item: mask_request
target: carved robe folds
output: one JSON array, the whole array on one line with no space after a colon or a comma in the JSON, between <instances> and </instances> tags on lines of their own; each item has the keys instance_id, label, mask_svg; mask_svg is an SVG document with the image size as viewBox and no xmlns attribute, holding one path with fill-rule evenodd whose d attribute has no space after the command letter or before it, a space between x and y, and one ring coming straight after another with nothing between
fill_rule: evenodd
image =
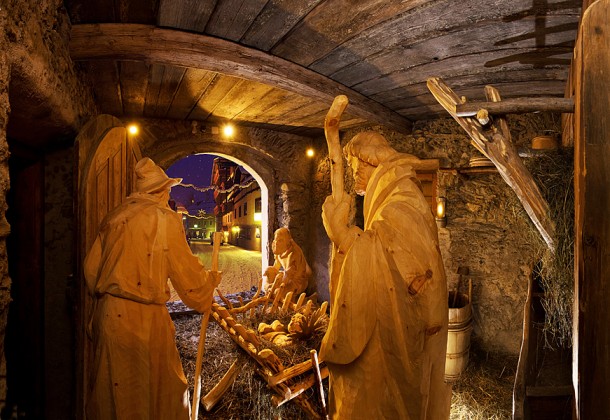
<instances>
[{"instance_id":1,"label":"carved robe folds","mask_svg":"<svg viewBox=\"0 0 610 420\"><path fill-rule=\"evenodd\" d=\"M343 253L337 253L333 268L340 273L331 280L331 320L321 348L320 357L328 363L331 379L330 397L331 418L339 419L447 419L449 413L450 387L444 383L444 373L447 333L447 293L445 276L439 249L436 227L432 213L414 179L415 175L407 161L399 156L381 164L375 169L367 186L364 203L364 230ZM414 279L421 283L422 275L425 281L419 290L408 290Z\"/></svg>"}]
</instances>

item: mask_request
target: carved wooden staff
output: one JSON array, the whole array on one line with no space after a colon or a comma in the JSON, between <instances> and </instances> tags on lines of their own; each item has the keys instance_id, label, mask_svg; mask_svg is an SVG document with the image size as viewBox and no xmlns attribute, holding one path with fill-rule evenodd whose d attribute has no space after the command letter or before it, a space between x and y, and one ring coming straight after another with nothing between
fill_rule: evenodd
<instances>
[{"instance_id":1,"label":"carved wooden staff","mask_svg":"<svg viewBox=\"0 0 610 420\"><path fill-rule=\"evenodd\" d=\"M198 416L200 396L201 396L201 372L207 328L211 309L205 313L202 320L197 354L195 375L194 382L194 394L192 403L191 420L197 420ZM216 275L220 275L218 272L218 258L220 246L222 239L222 232L214 232L213 237L213 251L212 256L211 271L216 273Z\"/></svg>"},{"instance_id":2,"label":"carved wooden staff","mask_svg":"<svg viewBox=\"0 0 610 420\"><path fill-rule=\"evenodd\" d=\"M331 183L332 195L336 202L341 200L344 193L344 171L343 158L339 136L339 125L340 119L349 101L346 95L338 95L334 100L326 116L324 124L325 135L329 151L329 156L331 168L330 177L331 175Z\"/></svg>"},{"instance_id":3,"label":"carved wooden staff","mask_svg":"<svg viewBox=\"0 0 610 420\"><path fill-rule=\"evenodd\" d=\"M324 124L325 135L329 152L331 185L332 195L335 202L340 202L345 194L344 185L344 171L343 158L339 136L339 125L340 119L349 101L346 95L338 95L334 100L326 116ZM337 258L338 249L338 245L333 245L332 251L329 287L332 299L334 292L334 286L338 279L342 258Z\"/></svg>"}]
</instances>

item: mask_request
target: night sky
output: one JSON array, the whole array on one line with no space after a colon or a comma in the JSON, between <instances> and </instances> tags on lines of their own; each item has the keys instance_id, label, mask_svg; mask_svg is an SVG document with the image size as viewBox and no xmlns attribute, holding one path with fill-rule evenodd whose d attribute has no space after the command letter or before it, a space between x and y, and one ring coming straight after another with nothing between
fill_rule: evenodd
<instances>
[{"instance_id":1,"label":"night sky","mask_svg":"<svg viewBox=\"0 0 610 420\"><path fill-rule=\"evenodd\" d=\"M196 155L190 155L174 163L166 172L169 177L178 178L183 178L183 184L192 184L198 187L208 187L210 183L213 161L218 156L212 155L198 154ZM179 205L185 206L191 215L198 215L198 209L204 209L207 213L212 214L215 204L212 190L204 193L195 190L191 188L187 188L180 186L176 186L171 189L170 197Z\"/></svg>"}]
</instances>

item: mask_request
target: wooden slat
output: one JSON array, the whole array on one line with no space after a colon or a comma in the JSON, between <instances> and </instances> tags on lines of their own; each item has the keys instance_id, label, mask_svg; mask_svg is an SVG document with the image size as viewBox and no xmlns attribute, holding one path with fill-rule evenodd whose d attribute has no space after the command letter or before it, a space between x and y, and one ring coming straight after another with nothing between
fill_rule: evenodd
<instances>
[{"instance_id":1,"label":"wooden slat","mask_svg":"<svg viewBox=\"0 0 610 420\"><path fill-rule=\"evenodd\" d=\"M256 103L260 100L260 98L274 88L270 87L270 86L254 82L250 82L245 80L240 80L235 86L214 109L214 115L223 118L232 119L249 106Z\"/></svg>"},{"instance_id":2,"label":"wooden slat","mask_svg":"<svg viewBox=\"0 0 610 420\"><path fill-rule=\"evenodd\" d=\"M119 22L127 23L150 24L154 24L156 21L156 12L159 0L114 0L115 6L115 15L118 19Z\"/></svg>"},{"instance_id":3,"label":"wooden slat","mask_svg":"<svg viewBox=\"0 0 610 420\"><path fill-rule=\"evenodd\" d=\"M304 103L299 107L291 110L285 114L275 119L272 119L268 122L275 123L279 123L284 121L288 121L292 125L304 125L298 123L298 121L313 114L319 112L324 106L316 102L308 101L304 101ZM323 127L323 120L321 123Z\"/></svg>"},{"instance_id":4,"label":"wooden slat","mask_svg":"<svg viewBox=\"0 0 610 420\"><path fill-rule=\"evenodd\" d=\"M223 76L218 74L209 86L205 93L192 111L188 118L191 119L196 119L205 120L211 115L218 104L235 86L240 80L240 79L228 76Z\"/></svg>"},{"instance_id":5,"label":"wooden slat","mask_svg":"<svg viewBox=\"0 0 610 420\"><path fill-rule=\"evenodd\" d=\"M216 76L216 73L198 69L189 68L186 71L174 98L174 101L167 114L167 118L186 119Z\"/></svg>"},{"instance_id":6,"label":"wooden slat","mask_svg":"<svg viewBox=\"0 0 610 420\"><path fill-rule=\"evenodd\" d=\"M491 83L495 86L509 86L523 82L546 82L550 80L566 80L567 72L566 68L560 69L556 68L546 69L529 69L516 69L505 71L501 69L482 73L443 78L446 83L456 89L462 90L472 86L484 86ZM423 95L429 95L429 91L425 82L420 82L414 80L407 84L403 84L399 87L384 91L371 95L371 99L377 100L387 106L393 108L394 104L400 103L405 97ZM482 90L479 90L477 94L472 98L483 98Z\"/></svg>"},{"instance_id":7,"label":"wooden slat","mask_svg":"<svg viewBox=\"0 0 610 420\"><path fill-rule=\"evenodd\" d=\"M290 29L314 8L314 7L323 0L305 0L299 1L269 0L264 8L241 39L241 43L254 47L263 51L267 51L272 48L275 44L287 34Z\"/></svg>"},{"instance_id":8,"label":"wooden slat","mask_svg":"<svg viewBox=\"0 0 610 420\"><path fill-rule=\"evenodd\" d=\"M489 20L461 27L454 31L450 31L437 37L433 36L414 43L403 43L393 48L388 48L379 53L364 59L334 73L332 78L348 86L352 86L383 75L388 74L408 68L420 66L431 62L444 60L448 58L488 51L492 46L499 50L498 56L506 55L498 46L506 45L512 48L537 48L556 45L567 42L572 43L576 35L577 21L575 16L559 16L546 18L546 28L535 32L535 18L530 18L510 23L503 23L502 19Z\"/></svg>"},{"instance_id":9,"label":"wooden slat","mask_svg":"<svg viewBox=\"0 0 610 420\"><path fill-rule=\"evenodd\" d=\"M186 67L202 68L263 83L307 96L329 105L337 94L346 94L350 99L350 113L401 132L410 132L412 123L390 110L356 92L332 80L292 63L256 50L218 39L195 34L141 25L78 25L73 27L70 45L71 55L74 60L104 59L105 58L143 60Z\"/></svg>"},{"instance_id":10,"label":"wooden slat","mask_svg":"<svg viewBox=\"0 0 610 420\"><path fill-rule=\"evenodd\" d=\"M451 89L438 78L429 78L428 83L431 92L439 102L470 136L474 146L492 161L505 181L513 190L521 202L524 208L550 249L554 249L554 226L549 213L549 208L534 180L520 158L514 145L511 141L510 132L504 118L496 117L490 129L485 131L475 118L467 118L458 117L454 112L455 106L462 101ZM489 101L500 101L500 95L495 88L488 86L486 92Z\"/></svg>"},{"instance_id":11,"label":"wooden slat","mask_svg":"<svg viewBox=\"0 0 610 420\"><path fill-rule=\"evenodd\" d=\"M203 32L213 10L216 0L160 0L157 24L158 26L169 27L198 32Z\"/></svg>"},{"instance_id":12,"label":"wooden slat","mask_svg":"<svg viewBox=\"0 0 610 420\"><path fill-rule=\"evenodd\" d=\"M120 81L124 115L129 116L139 116L143 115L144 103L148 81L148 66L145 62L131 61L123 61L119 64L120 72Z\"/></svg>"},{"instance_id":13,"label":"wooden slat","mask_svg":"<svg viewBox=\"0 0 610 420\"><path fill-rule=\"evenodd\" d=\"M186 71L186 68L182 67L169 66L165 66L165 70L163 74L163 78L161 82L161 88L157 100L154 116L161 118L165 117L169 110Z\"/></svg>"},{"instance_id":14,"label":"wooden slat","mask_svg":"<svg viewBox=\"0 0 610 420\"><path fill-rule=\"evenodd\" d=\"M84 63L88 74L92 77L93 81L92 85L95 96L96 102L102 112L117 116L123 115L123 106L117 65L116 61L104 60L94 62Z\"/></svg>"},{"instance_id":15,"label":"wooden slat","mask_svg":"<svg viewBox=\"0 0 610 420\"><path fill-rule=\"evenodd\" d=\"M270 116L269 111L274 108L284 106L293 97L298 96L282 89L273 89L269 91L255 103L243 109L237 116L240 120L246 120L254 122L267 120Z\"/></svg>"},{"instance_id":16,"label":"wooden slat","mask_svg":"<svg viewBox=\"0 0 610 420\"><path fill-rule=\"evenodd\" d=\"M158 64L151 64L149 72L148 79L143 115L147 117L153 117L156 112L156 107L166 66Z\"/></svg>"},{"instance_id":17,"label":"wooden slat","mask_svg":"<svg viewBox=\"0 0 610 420\"><path fill-rule=\"evenodd\" d=\"M485 52L454 57L443 60L435 61L416 67L402 70L357 84L353 88L365 95L371 95L395 88L402 85L424 80L432 74L438 77L455 77L487 72L489 68L496 67L500 70L507 71L531 68L532 65L552 64L550 59L559 60L554 65L565 63L565 73L572 53L572 46L552 47L521 49L492 50ZM556 94L563 95L563 89Z\"/></svg>"},{"instance_id":18,"label":"wooden slat","mask_svg":"<svg viewBox=\"0 0 610 420\"><path fill-rule=\"evenodd\" d=\"M532 0L516 0L508 2L503 0L490 0L482 7L475 3L468 3L452 0L428 2L421 7L409 9L393 18L372 27L346 42L321 59L311 65L310 68L323 74L330 75L347 66L392 46L414 44L423 40L440 36L464 26L510 14L516 10L526 11L532 8ZM557 5L547 4L545 11L539 11L538 16L544 12L545 19L557 14L572 15L574 21L578 21L580 11L576 3L561 2ZM499 27L495 32L503 32ZM527 13L520 18L527 18Z\"/></svg>"},{"instance_id":19,"label":"wooden slat","mask_svg":"<svg viewBox=\"0 0 610 420\"><path fill-rule=\"evenodd\" d=\"M264 116L261 115L265 122L273 124L292 120L291 114L296 110L312 102L311 99L305 97L294 93L290 93L286 100L286 103L279 103L267 109Z\"/></svg>"},{"instance_id":20,"label":"wooden slat","mask_svg":"<svg viewBox=\"0 0 610 420\"><path fill-rule=\"evenodd\" d=\"M403 2L382 2L375 0L361 0L357 2L346 0L327 0L319 5L293 28L287 36L271 50L274 54L296 63L307 66L329 53L338 45L364 30L397 15L406 10L424 4L426 0L414 0Z\"/></svg>"},{"instance_id":21,"label":"wooden slat","mask_svg":"<svg viewBox=\"0 0 610 420\"><path fill-rule=\"evenodd\" d=\"M215 8L210 18L206 27L206 34L217 36L226 39L237 41L241 38L261 11L267 2L267 0L218 0Z\"/></svg>"}]
</instances>

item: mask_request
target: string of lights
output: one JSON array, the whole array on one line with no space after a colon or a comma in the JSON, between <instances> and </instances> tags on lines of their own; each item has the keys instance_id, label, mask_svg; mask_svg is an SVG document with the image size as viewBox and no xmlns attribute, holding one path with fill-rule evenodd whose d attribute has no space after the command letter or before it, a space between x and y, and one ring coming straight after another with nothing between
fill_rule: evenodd
<instances>
[{"instance_id":1,"label":"string of lights","mask_svg":"<svg viewBox=\"0 0 610 420\"><path fill-rule=\"evenodd\" d=\"M256 183L256 180L252 180L244 184L233 184L230 188L226 189L222 189L214 185L209 186L205 187L199 187L192 184L187 184L181 183L177 185L187 188L191 188L197 191L201 192L205 192L213 190L221 194L229 193L237 189L242 189L247 188Z\"/></svg>"}]
</instances>

